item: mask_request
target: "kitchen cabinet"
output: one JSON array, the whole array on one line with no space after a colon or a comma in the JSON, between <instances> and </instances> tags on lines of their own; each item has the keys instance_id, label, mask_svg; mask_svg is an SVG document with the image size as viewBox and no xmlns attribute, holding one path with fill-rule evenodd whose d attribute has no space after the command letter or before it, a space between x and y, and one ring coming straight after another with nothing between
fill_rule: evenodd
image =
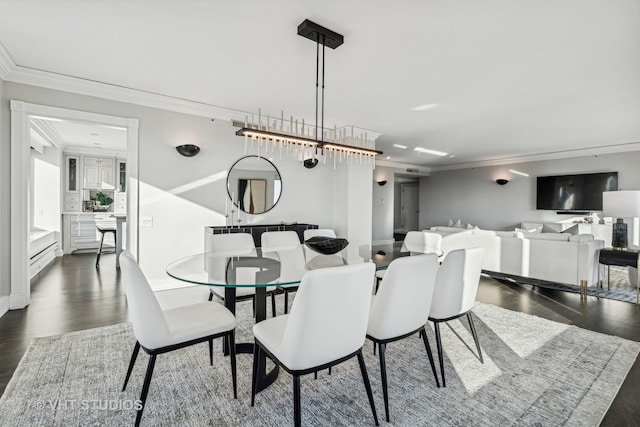
<instances>
[{"instance_id":1,"label":"kitchen cabinet","mask_svg":"<svg viewBox=\"0 0 640 427\"><path fill-rule=\"evenodd\" d=\"M83 170L84 188L115 189L114 163L114 158L83 156Z\"/></svg>"},{"instance_id":2,"label":"kitchen cabinet","mask_svg":"<svg viewBox=\"0 0 640 427\"><path fill-rule=\"evenodd\" d=\"M95 251L99 246L101 236L97 229L97 225L116 228L116 220L111 213L105 213L101 214L93 213L84 213L82 214L67 214L63 215L63 249L66 254L76 251L88 250ZM109 244L116 243L110 241L105 238L105 244Z\"/></svg>"},{"instance_id":3,"label":"kitchen cabinet","mask_svg":"<svg viewBox=\"0 0 640 427\"><path fill-rule=\"evenodd\" d=\"M76 155L65 155L65 185L64 189L65 193L72 193L79 194L80 190L80 156Z\"/></svg>"}]
</instances>

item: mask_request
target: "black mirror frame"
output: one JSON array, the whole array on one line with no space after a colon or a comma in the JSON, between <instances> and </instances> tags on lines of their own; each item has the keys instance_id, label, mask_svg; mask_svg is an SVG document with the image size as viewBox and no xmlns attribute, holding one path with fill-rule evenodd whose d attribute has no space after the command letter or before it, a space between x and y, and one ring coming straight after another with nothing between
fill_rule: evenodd
<instances>
[{"instance_id":1,"label":"black mirror frame","mask_svg":"<svg viewBox=\"0 0 640 427\"><path fill-rule=\"evenodd\" d=\"M261 156L253 155L248 155L242 157L235 162L233 164L229 170L226 181L227 196L231 199L233 205L240 211L239 204L234 202L231 196L229 188L229 175L231 171L238 163L244 159L253 157L261 159L269 163L274 169L277 173L280 178L281 185L280 194L276 202L268 209L263 212L259 213L252 213L241 210L243 213L250 215L260 215L268 212L276 206L280 200L282 196L283 184L282 175L279 170L274 163L267 159Z\"/></svg>"}]
</instances>

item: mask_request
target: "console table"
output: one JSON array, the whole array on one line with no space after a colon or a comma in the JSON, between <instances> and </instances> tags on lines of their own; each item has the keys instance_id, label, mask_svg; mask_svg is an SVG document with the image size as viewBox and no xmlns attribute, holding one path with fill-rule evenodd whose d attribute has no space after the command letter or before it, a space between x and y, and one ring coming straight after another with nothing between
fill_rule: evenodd
<instances>
[{"instance_id":1,"label":"console table","mask_svg":"<svg viewBox=\"0 0 640 427\"><path fill-rule=\"evenodd\" d=\"M604 248L599 251L598 260L600 264L607 265L607 280L608 288L609 290L610 276L610 266L612 265L616 266L631 267L638 268L638 259L640 251L628 249L622 249ZM635 284L637 292L636 291L637 296L636 303L640 303L640 274L639 276L638 283ZM602 286L600 275L600 269L598 266L598 285L597 289L599 290Z\"/></svg>"},{"instance_id":2,"label":"console table","mask_svg":"<svg viewBox=\"0 0 640 427\"><path fill-rule=\"evenodd\" d=\"M266 224L246 225L237 227L235 226L209 226L205 227L205 242L208 235L212 234L235 233L249 233L252 235L256 247L261 247L261 237L262 233L270 231L295 231L298 235L301 244L304 240L304 231L308 229L319 229L318 225L302 223L296 223L294 224Z\"/></svg>"}]
</instances>

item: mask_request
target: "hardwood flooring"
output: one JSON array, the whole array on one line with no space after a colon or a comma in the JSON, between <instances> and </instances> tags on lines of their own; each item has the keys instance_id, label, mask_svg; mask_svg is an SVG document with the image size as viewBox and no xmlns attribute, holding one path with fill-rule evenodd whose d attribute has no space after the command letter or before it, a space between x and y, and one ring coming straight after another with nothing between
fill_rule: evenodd
<instances>
[{"instance_id":1,"label":"hardwood flooring","mask_svg":"<svg viewBox=\"0 0 640 427\"><path fill-rule=\"evenodd\" d=\"M31 305L25 309L7 312L0 320L0 392L4 390L22 356L34 337L51 335L115 324L128 321L126 301L120 282L119 271L115 269L115 255L102 255L100 269L95 269L95 254L65 255L57 259L37 277L32 282ZM575 294L490 279L482 279L478 294L479 301L608 334L640 342L640 308L633 304L591 297L583 301ZM640 363L636 361L604 419L602 426L619 426L640 425Z\"/></svg>"}]
</instances>

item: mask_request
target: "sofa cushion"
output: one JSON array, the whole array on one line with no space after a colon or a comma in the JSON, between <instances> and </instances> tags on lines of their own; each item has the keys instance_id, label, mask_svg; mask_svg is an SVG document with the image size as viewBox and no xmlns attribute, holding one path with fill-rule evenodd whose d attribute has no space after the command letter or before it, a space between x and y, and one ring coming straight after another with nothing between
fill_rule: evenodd
<instances>
[{"instance_id":1,"label":"sofa cushion","mask_svg":"<svg viewBox=\"0 0 640 427\"><path fill-rule=\"evenodd\" d=\"M471 230L467 230L463 228L454 227L434 226L435 227L431 227L430 231L446 232L448 233L461 232L466 231L471 232Z\"/></svg>"},{"instance_id":2,"label":"sofa cushion","mask_svg":"<svg viewBox=\"0 0 640 427\"><path fill-rule=\"evenodd\" d=\"M525 231L532 232L542 232L543 224L541 223L532 223L522 222L520 228Z\"/></svg>"},{"instance_id":3,"label":"sofa cushion","mask_svg":"<svg viewBox=\"0 0 640 427\"><path fill-rule=\"evenodd\" d=\"M525 238L532 240L540 240L559 241L563 241L568 242L571 235L562 233L522 233Z\"/></svg>"},{"instance_id":4,"label":"sofa cushion","mask_svg":"<svg viewBox=\"0 0 640 427\"><path fill-rule=\"evenodd\" d=\"M595 237L591 234L575 234L577 235L572 235L569 239L570 242L577 242L579 243L589 241L593 241Z\"/></svg>"},{"instance_id":5,"label":"sofa cushion","mask_svg":"<svg viewBox=\"0 0 640 427\"><path fill-rule=\"evenodd\" d=\"M505 237L522 237L522 235L517 236L516 233L517 232L509 231L495 231L495 235L502 238Z\"/></svg>"},{"instance_id":6,"label":"sofa cushion","mask_svg":"<svg viewBox=\"0 0 640 427\"><path fill-rule=\"evenodd\" d=\"M496 231L479 229L480 228L475 228L472 230L472 234L482 235L495 236L497 235Z\"/></svg>"}]
</instances>

